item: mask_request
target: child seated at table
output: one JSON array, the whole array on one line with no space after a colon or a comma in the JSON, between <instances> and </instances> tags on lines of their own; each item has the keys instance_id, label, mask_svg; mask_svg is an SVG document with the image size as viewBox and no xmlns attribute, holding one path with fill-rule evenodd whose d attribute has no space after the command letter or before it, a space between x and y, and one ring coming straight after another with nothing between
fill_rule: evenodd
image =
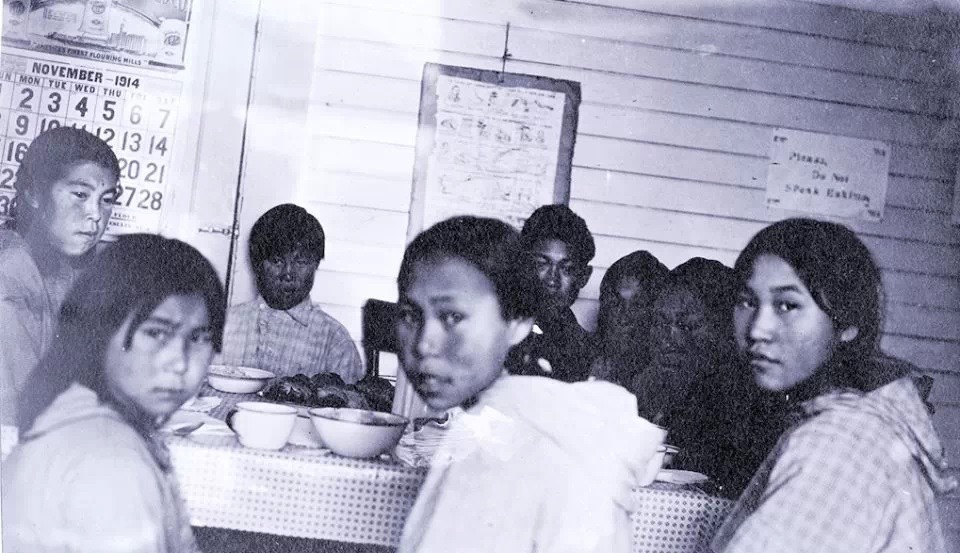
<instances>
[{"instance_id":1,"label":"child seated at table","mask_svg":"<svg viewBox=\"0 0 960 553\"><path fill-rule=\"evenodd\" d=\"M727 553L757 553L775 551L835 553L925 552L940 553L947 551L937 506L937 496L951 491L958 484L949 471L942 446L912 373L880 356L879 345L883 313L881 274L870 252L853 231L842 225L809 219L785 219L766 228L753 237L735 263L741 293L733 315L737 346L759 388L786 395L794 410L794 422L762 464L712 543L713 551Z\"/></svg>"},{"instance_id":2,"label":"child seated at table","mask_svg":"<svg viewBox=\"0 0 960 553\"><path fill-rule=\"evenodd\" d=\"M224 290L213 267L196 249L182 242L151 235L125 235L99 255L67 295L61 311L59 331L51 348L30 377L20 399L20 443L4 463L2 477L3 545L10 552L189 553L197 549L166 448L156 430L201 387L213 352L221 347L225 306Z\"/></svg>"},{"instance_id":3,"label":"child seated at table","mask_svg":"<svg viewBox=\"0 0 960 553\"><path fill-rule=\"evenodd\" d=\"M636 400L624 388L605 382L566 383L542 377L508 375L503 367L508 351L530 333L536 302L534 274L519 269L523 252L517 232L503 222L487 218L457 217L442 221L421 234L407 247L398 276L400 319L397 329L402 367L426 404L439 411L462 405L466 411L452 420L448 437L434 457L432 466L404 529L399 552L469 551L552 552L630 551L631 545L629 513L630 490L663 437L655 426L636 416Z\"/></svg>"}]
</instances>

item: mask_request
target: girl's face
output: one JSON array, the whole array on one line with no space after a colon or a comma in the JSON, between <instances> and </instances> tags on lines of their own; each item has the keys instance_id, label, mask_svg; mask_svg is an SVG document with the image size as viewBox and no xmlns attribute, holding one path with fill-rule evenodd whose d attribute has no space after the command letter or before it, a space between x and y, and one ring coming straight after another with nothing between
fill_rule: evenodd
<instances>
[{"instance_id":1,"label":"girl's face","mask_svg":"<svg viewBox=\"0 0 960 553\"><path fill-rule=\"evenodd\" d=\"M170 296L157 306L151 314L133 331L130 346L123 346L132 322L132 313L108 343L104 360L107 385L116 398L134 407L140 412L152 419L166 418L197 392L206 374L213 351L208 313L203 297L198 294Z\"/></svg>"},{"instance_id":2,"label":"girl's face","mask_svg":"<svg viewBox=\"0 0 960 553\"><path fill-rule=\"evenodd\" d=\"M444 258L414 263L408 288L401 291L399 302L401 313L396 332L400 343L402 366L421 398L431 409L444 410L462 404L478 395L502 374L504 362L509 349L524 339L533 325L530 319L504 320L494 286L482 272L472 264L460 258Z\"/></svg>"},{"instance_id":3,"label":"girl's face","mask_svg":"<svg viewBox=\"0 0 960 553\"><path fill-rule=\"evenodd\" d=\"M780 257L765 253L754 260L751 274L742 291L734 313L735 334L739 351L749 361L757 386L770 391L786 391L807 380L830 360L840 342L848 342L856 337L858 330L854 327L838 330L828 315L819 306L792 267Z\"/></svg>"}]
</instances>

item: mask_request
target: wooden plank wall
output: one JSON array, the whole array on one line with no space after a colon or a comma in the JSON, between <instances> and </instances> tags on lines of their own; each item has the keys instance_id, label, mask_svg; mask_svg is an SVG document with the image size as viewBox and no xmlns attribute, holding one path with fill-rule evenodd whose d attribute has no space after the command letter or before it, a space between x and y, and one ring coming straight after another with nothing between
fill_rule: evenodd
<instances>
[{"instance_id":1,"label":"wooden plank wall","mask_svg":"<svg viewBox=\"0 0 960 553\"><path fill-rule=\"evenodd\" d=\"M575 2L540 0L473 2L466 0L412 0L387 6L378 0L338 0L320 4L310 104L307 162L298 195L328 228L328 256L318 275L314 295L359 338L360 306L367 297L396 299L395 278L406 236L421 72L425 61L498 70L506 49L506 70L580 81L584 93L574 160L571 206L586 219L597 240L596 269L576 308L584 324L593 325L599 282L607 266L627 252L647 248L671 267L695 255L730 263L752 235L768 223L792 214L764 207L764 186L770 130L776 126L888 141L893 150L884 222L852 224L872 249L883 269L889 298L884 348L925 368L935 377L936 422L955 467L960 463L960 229L950 226L949 213L960 150L942 56L945 46L936 22L786 0L704 8L701 1L590 0ZM942 502L953 550L960 553L960 497Z\"/></svg>"}]
</instances>

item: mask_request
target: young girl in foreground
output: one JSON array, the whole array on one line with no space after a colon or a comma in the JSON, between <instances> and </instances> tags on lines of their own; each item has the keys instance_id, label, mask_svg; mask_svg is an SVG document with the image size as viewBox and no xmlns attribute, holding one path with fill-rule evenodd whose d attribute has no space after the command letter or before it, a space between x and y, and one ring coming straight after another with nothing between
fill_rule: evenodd
<instances>
[{"instance_id":1,"label":"young girl in foreground","mask_svg":"<svg viewBox=\"0 0 960 553\"><path fill-rule=\"evenodd\" d=\"M735 267L743 289L733 316L739 351L749 363L756 383L765 390L784 393L795 408L798 423L786 431L756 475L713 542L714 550L729 553L793 552L828 553L922 552L935 553L946 551L934 494L945 493L957 484L947 473L944 452L912 376L880 360L878 346L882 312L881 277L871 255L852 231L840 225L806 219L793 219L776 223L757 234L742 252Z\"/></svg>"},{"instance_id":2,"label":"young girl in foreground","mask_svg":"<svg viewBox=\"0 0 960 553\"><path fill-rule=\"evenodd\" d=\"M518 233L498 220L458 216L435 225L417 237L406 249L398 277L401 319L398 325L402 366L426 405L439 411L462 405L466 412L452 421L448 439L438 452L405 528L399 552L499 551L520 552L625 552L631 549L628 509L631 487L655 449L659 438L651 424L636 416L636 400L626 390L606 382L569 384L540 377L507 376L503 366L508 350L523 339L531 329L536 296L535 276L520 269L525 266Z\"/></svg>"},{"instance_id":3,"label":"young girl in foreground","mask_svg":"<svg viewBox=\"0 0 960 553\"><path fill-rule=\"evenodd\" d=\"M196 249L180 241L145 234L125 235L97 256L66 297L60 316L59 332L50 350L30 377L20 399L20 444L2 466L3 546L8 552L67 553L189 553L197 550L166 447L156 431L202 385L212 354L221 347L225 306L224 292L214 268Z\"/></svg>"}]
</instances>

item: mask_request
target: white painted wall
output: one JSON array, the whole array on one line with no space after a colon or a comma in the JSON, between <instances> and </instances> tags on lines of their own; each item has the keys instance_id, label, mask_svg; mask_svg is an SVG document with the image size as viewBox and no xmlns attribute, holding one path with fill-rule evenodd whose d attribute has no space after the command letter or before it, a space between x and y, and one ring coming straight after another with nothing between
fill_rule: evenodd
<instances>
[{"instance_id":1,"label":"white painted wall","mask_svg":"<svg viewBox=\"0 0 960 553\"><path fill-rule=\"evenodd\" d=\"M878 224L852 223L882 265L889 298L884 347L933 373L938 426L954 466L960 465L960 230L949 222L958 158L955 74L944 60L950 44L938 21L787 0L705 3L698 0L590 0L573 3L550 0L412 0L390 4L377 0L335 0L313 4L302 1L281 13L270 12L273 28L264 25L255 80L254 122L261 127L250 136L241 224L243 234L265 209L284 200L300 202L319 218L328 232L328 255L318 274L313 297L360 339L360 306L366 298L396 299L394 280L405 244L422 65L426 61L498 70L509 24L506 70L580 81L583 94L571 192L571 207L585 217L597 240L596 272L575 308L585 324L592 325L600 279L611 262L635 249L648 249L671 267L697 254L731 264L748 239L766 224L793 214L763 207L768 145L771 129L777 126L888 141L893 146L885 221ZM960 497L943 501L944 519L955 551L960 552ZM233 301L243 301L253 294L249 278L238 278Z\"/></svg>"}]
</instances>

